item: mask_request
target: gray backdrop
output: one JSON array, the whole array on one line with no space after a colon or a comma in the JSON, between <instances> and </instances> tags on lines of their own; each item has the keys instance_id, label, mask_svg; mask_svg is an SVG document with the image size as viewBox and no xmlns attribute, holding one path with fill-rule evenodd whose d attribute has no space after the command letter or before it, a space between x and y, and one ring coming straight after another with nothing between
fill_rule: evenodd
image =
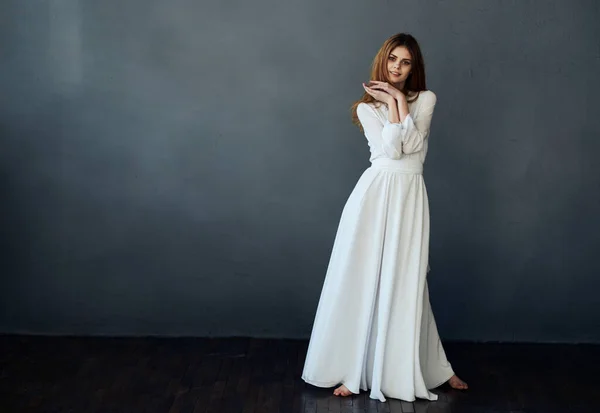
<instances>
[{"instance_id":1,"label":"gray backdrop","mask_svg":"<svg viewBox=\"0 0 600 413\"><path fill-rule=\"evenodd\" d=\"M341 209L369 158L366 140L350 121L349 106L360 96L374 53L388 36L404 30L415 34L425 52L429 86L438 96L425 175L431 204L432 224L430 289L432 303L443 339L472 340L600 342L600 310L598 305L600 220L600 111L600 7L597 1L361 1L105 0L4 0L0 6L0 218L1 232L0 331L50 334L187 335L305 337L309 335Z\"/></svg>"}]
</instances>

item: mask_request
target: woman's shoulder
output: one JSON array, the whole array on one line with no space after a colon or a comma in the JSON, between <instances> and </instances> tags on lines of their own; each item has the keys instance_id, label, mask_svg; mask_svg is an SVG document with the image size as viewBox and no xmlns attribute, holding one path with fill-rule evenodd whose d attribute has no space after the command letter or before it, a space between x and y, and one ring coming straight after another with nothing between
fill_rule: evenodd
<instances>
[{"instance_id":1,"label":"woman's shoulder","mask_svg":"<svg viewBox=\"0 0 600 413\"><path fill-rule=\"evenodd\" d=\"M423 103L430 105L434 105L437 101L437 97L435 93L431 90L423 90L425 91L420 91L417 100L418 102Z\"/></svg>"},{"instance_id":2,"label":"woman's shoulder","mask_svg":"<svg viewBox=\"0 0 600 413\"><path fill-rule=\"evenodd\" d=\"M370 114L368 113L375 114L383 106L385 105L374 103L376 102L362 102L360 103L359 103L356 109L358 114Z\"/></svg>"},{"instance_id":3,"label":"woman's shoulder","mask_svg":"<svg viewBox=\"0 0 600 413\"><path fill-rule=\"evenodd\" d=\"M358 105L358 107L363 109L364 110L372 110L378 108L382 104L378 102L360 102Z\"/></svg>"}]
</instances>

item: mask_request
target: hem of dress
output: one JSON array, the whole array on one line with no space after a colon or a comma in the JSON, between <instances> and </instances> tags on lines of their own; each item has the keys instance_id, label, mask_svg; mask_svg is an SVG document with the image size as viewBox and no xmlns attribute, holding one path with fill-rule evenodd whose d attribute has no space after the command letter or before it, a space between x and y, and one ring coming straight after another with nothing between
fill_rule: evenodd
<instances>
[{"instance_id":1,"label":"hem of dress","mask_svg":"<svg viewBox=\"0 0 600 413\"><path fill-rule=\"evenodd\" d=\"M428 392L434 396L430 397L426 397L416 396L416 395L411 398L405 398L394 396L389 395L381 393L384 397L383 400L377 397L373 397L370 393L369 398L374 400L378 400L382 402L386 402L387 400L386 398L403 401L406 402L410 403L414 402L418 400L426 400L430 402L434 402L439 400L439 396L432 392Z\"/></svg>"},{"instance_id":2,"label":"hem of dress","mask_svg":"<svg viewBox=\"0 0 600 413\"><path fill-rule=\"evenodd\" d=\"M351 393L355 394L359 394L360 390L360 387L358 391L353 391L344 381L334 382L323 382L310 379L304 376L300 377L307 383L317 387L324 388L330 388L334 387L338 385L345 385Z\"/></svg>"},{"instance_id":3,"label":"hem of dress","mask_svg":"<svg viewBox=\"0 0 600 413\"><path fill-rule=\"evenodd\" d=\"M429 387L428 389L431 390L439 387L450 380L455 374L454 372L451 372L449 377L446 379L442 381L435 385Z\"/></svg>"},{"instance_id":4,"label":"hem of dress","mask_svg":"<svg viewBox=\"0 0 600 413\"><path fill-rule=\"evenodd\" d=\"M374 400L378 400L382 402L387 402L386 398L390 398L407 402L413 402L419 399L431 401L437 401L439 398L437 394L429 392L434 396L431 398L427 397L423 397L413 396L413 399L407 398L403 398L386 395L382 393L383 397L383 401L378 397L374 397L370 391L373 389L363 388L359 387L358 391L353 391L344 381L334 382L323 382L310 379L302 375L302 380L311 385L321 388L332 388L339 385L345 385L351 393L356 395L360 394L360 390L365 391L370 393L369 398ZM436 386L428 388L428 390L438 387L447 381L446 379Z\"/></svg>"}]
</instances>

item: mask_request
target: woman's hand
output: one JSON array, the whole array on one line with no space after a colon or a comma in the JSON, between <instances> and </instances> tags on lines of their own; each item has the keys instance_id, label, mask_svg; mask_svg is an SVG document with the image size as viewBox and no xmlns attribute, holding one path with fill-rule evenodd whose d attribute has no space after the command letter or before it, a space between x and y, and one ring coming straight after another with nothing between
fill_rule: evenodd
<instances>
[{"instance_id":1,"label":"woman's hand","mask_svg":"<svg viewBox=\"0 0 600 413\"><path fill-rule=\"evenodd\" d=\"M378 90L388 93L390 95L399 102L405 99L405 95L399 90L393 86L386 82L376 81L373 80L369 82L369 86L371 89Z\"/></svg>"},{"instance_id":2,"label":"woman's hand","mask_svg":"<svg viewBox=\"0 0 600 413\"><path fill-rule=\"evenodd\" d=\"M363 83L363 87L367 93L373 97L380 102L388 104L395 103L395 98L390 94L385 91L383 91L379 89L375 89L368 86Z\"/></svg>"},{"instance_id":3,"label":"woman's hand","mask_svg":"<svg viewBox=\"0 0 600 413\"><path fill-rule=\"evenodd\" d=\"M377 100L386 104L388 108L388 119L390 123L398 123L400 122L399 118L398 103L394 97L388 93L384 91L371 88L367 86L363 83L363 87L367 93L373 97Z\"/></svg>"}]
</instances>

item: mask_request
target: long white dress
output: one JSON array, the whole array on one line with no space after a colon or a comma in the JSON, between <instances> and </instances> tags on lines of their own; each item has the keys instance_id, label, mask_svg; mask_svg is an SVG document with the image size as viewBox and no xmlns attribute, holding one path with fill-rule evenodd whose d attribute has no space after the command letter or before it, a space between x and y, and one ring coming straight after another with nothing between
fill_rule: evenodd
<instances>
[{"instance_id":1,"label":"long white dress","mask_svg":"<svg viewBox=\"0 0 600 413\"><path fill-rule=\"evenodd\" d=\"M409 114L402 123L389 123L387 105L359 104L357 113L369 145L371 166L362 174L343 209L316 313L302 377L307 383L320 387L332 387L342 383L353 393L370 389L370 397L382 401L387 397L411 401L417 398L437 400L437 395L429 391L447 381L454 373L442 346L430 304L426 278L429 270L429 234L430 228L428 199L422 173L428 147L430 125L437 98L432 91L424 91L409 107Z\"/></svg>"}]
</instances>

